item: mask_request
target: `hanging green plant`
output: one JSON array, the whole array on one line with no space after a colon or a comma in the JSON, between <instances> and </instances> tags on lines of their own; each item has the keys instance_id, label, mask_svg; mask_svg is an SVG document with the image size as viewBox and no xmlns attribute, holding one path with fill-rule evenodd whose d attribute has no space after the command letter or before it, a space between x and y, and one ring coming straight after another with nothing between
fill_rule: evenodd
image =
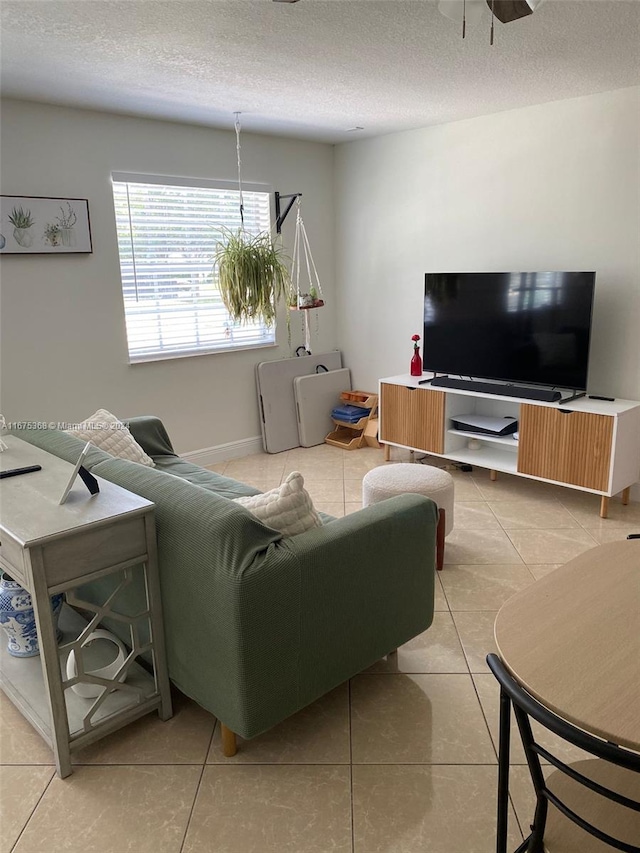
<instances>
[{"instance_id":1,"label":"hanging green plant","mask_svg":"<svg viewBox=\"0 0 640 853\"><path fill-rule=\"evenodd\" d=\"M225 227L218 229L221 235L215 249L214 264L217 268L219 288L222 300L230 316L234 321L247 322L262 322L269 327L274 324L278 302L284 298L287 304L287 326L290 334L290 326L288 314L291 290L291 280L286 258L281 246L275 245L269 233L265 232L254 235L244 229L244 204L242 186L240 146L240 113L236 112L235 126L241 227L236 230Z\"/></svg>"},{"instance_id":2,"label":"hanging green plant","mask_svg":"<svg viewBox=\"0 0 640 853\"><path fill-rule=\"evenodd\" d=\"M282 248L274 244L268 233L252 235L240 229L236 230L221 228L222 238L217 245L214 258L218 273L219 290L224 304L231 317L236 321L247 322L263 321L268 327L274 324L278 302L283 298L289 303L291 284L287 261Z\"/></svg>"}]
</instances>

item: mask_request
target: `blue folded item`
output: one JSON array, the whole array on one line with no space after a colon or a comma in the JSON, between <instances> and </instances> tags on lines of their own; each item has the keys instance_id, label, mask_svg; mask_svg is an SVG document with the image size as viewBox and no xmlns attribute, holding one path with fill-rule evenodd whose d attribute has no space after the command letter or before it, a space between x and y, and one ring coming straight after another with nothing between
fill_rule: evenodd
<instances>
[{"instance_id":1,"label":"blue folded item","mask_svg":"<svg viewBox=\"0 0 640 853\"><path fill-rule=\"evenodd\" d=\"M368 416L371 410L347 404L336 407L332 410L331 415L335 419L352 423L356 423L361 419Z\"/></svg>"}]
</instances>

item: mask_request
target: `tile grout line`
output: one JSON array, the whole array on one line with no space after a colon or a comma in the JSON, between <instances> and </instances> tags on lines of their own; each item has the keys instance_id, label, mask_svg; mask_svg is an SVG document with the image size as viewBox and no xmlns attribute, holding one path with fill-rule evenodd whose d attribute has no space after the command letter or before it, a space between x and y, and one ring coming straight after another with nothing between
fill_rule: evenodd
<instances>
[{"instance_id":1,"label":"tile grout line","mask_svg":"<svg viewBox=\"0 0 640 853\"><path fill-rule=\"evenodd\" d=\"M444 582L442 583L441 579L436 576L440 583L440 587L445 600L446 606L447 604L448 611L451 615L454 612L451 607L446 591ZM446 571L447 566L445 565L442 570L443 572ZM447 565L452 565L451 563Z\"/></svg>"},{"instance_id":2,"label":"tile grout line","mask_svg":"<svg viewBox=\"0 0 640 853\"><path fill-rule=\"evenodd\" d=\"M495 745L488 719L484 707L481 702L476 683L472 672L471 678L475 694L478 701L488 734L492 749L496 757L496 762L498 762L498 751ZM524 834L513 800L511 791L509 791L509 803L513 812L516 824L521 835L524 841ZM509 766L509 777L511 774L511 770L513 766L510 759ZM513 724L514 720L512 715L511 723ZM511 724L510 732L514 729Z\"/></svg>"},{"instance_id":3,"label":"tile grout line","mask_svg":"<svg viewBox=\"0 0 640 853\"><path fill-rule=\"evenodd\" d=\"M450 611L450 617L461 649L464 657L468 672L472 679L473 684L473 675L469 661L466 653L465 648L456 623L453 611ZM479 702L479 695L478 700ZM475 689L475 683L474 686Z\"/></svg>"},{"instance_id":4,"label":"tile grout line","mask_svg":"<svg viewBox=\"0 0 640 853\"><path fill-rule=\"evenodd\" d=\"M34 806L25 822L24 823L14 843L11 847L9 853L15 850L29 823L34 814L56 775L55 766L51 776ZM48 765L18 765L21 766L50 766Z\"/></svg>"},{"instance_id":5,"label":"tile grout line","mask_svg":"<svg viewBox=\"0 0 640 853\"><path fill-rule=\"evenodd\" d=\"M485 710L480 698L474 676L458 630L454 614L456 612L450 609L452 620L466 661L474 691L483 717L493 752L498 760L498 755ZM496 520L501 530L505 533L526 567L534 582L536 580L519 550L509 535L508 531L504 526L498 517L493 511L486 498L485 503ZM513 801L511 792L509 792L509 801L519 832L524 840L524 833ZM442 582L441 585L448 605L449 603L446 593L445 586ZM484 611L464 611L467 612L486 612Z\"/></svg>"},{"instance_id":6,"label":"tile grout line","mask_svg":"<svg viewBox=\"0 0 640 853\"><path fill-rule=\"evenodd\" d=\"M201 769L200 774L189 813L186 823L183 838L178 853L183 853L187 837L190 824L193 814L200 789L203 777L207 764L207 759L212 747L215 733L217 726L220 724L218 719L216 719L209 740L208 745L205 751L204 758Z\"/></svg>"}]
</instances>

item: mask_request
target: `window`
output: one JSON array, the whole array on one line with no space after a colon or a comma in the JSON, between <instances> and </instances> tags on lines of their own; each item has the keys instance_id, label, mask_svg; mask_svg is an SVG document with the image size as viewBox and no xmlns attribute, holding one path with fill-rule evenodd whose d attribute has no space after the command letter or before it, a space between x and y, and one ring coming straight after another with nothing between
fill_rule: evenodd
<instances>
[{"instance_id":1,"label":"window","mask_svg":"<svg viewBox=\"0 0 640 853\"><path fill-rule=\"evenodd\" d=\"M221 300L213 267L213 257L221 225L234 229L240 226L239 191L230 184L140 175L113 174L113 189L130 362L137 362L275 344L275 329L259 324L240 324L231 320ZM270 230L270 197L265 188L254 185L243 188L244 226L252 234Z\"/></svg>"}]
</instances>

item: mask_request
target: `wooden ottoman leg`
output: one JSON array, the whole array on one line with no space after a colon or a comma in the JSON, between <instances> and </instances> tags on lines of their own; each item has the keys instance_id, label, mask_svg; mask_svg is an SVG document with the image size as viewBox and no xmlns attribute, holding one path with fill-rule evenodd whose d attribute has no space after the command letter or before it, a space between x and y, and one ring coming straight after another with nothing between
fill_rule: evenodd
<instances>
[{"instance_id":1,"label":"wooden ottoman leg","mask_svg":"<svg viewBox=\"0 0 640 853\"><path fill-rule=\"evenodd\" d=\"M237 751L236 734L221 722L221 732L223 753L225 757L231 757L235 755Z\"/></svg>"},{"instance_id":2,"label":"wooden ottoman leg","mask_svg":"<svg viewBox=\"0 0 640 853\"><path fill-rule=\"evenodd\" d=\"M444 562L445 532L445 509L439 509L436 536L436 567L440 572L443 568Z\"/></svg>"},{"instance_id":3,"label":"wooden ottoman leg","mask_svg":"<svg viewBox=\"0 0 640 853\"><path fill-rule=\"evenodd\" d=\"M630 496L630 487L626 487L622 492L622 504L624 505L628 505Z\"/></svg>"}]
</instances>

